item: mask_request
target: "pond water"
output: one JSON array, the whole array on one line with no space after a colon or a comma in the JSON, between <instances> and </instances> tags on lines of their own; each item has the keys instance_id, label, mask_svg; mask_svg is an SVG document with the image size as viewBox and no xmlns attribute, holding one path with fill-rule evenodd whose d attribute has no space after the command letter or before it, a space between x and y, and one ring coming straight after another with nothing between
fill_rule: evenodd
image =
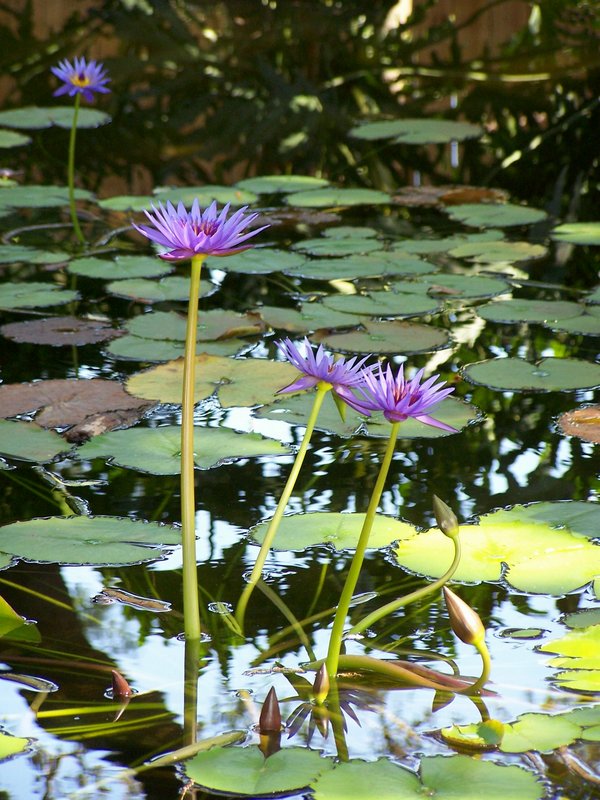
<instances>
[{"instance_id":1,"label":"pond water","mask_svg":"<svg viewBox=\"0 0 600 800\"><path fill-rule=\"evenodd\" d=\"M600 321L598 189L598 13L587 3L563 3L559 9L500 2L519 13L478 49L463 35L483 14L477 3L448 19L444 3L415 4L414 16L394 22L398 4L315 3L308 28L301 4L94 3L85 13L66 3L47 31L27 26L28 10L0 19L10 47L0 132L1 180L0 571L1 696L0 787L6 798L265 796L276 792L322 799L338 797L592 798L600 796L600 690L598 411ZM405 661L474 680L481 673L481 657L452 633L441 592L431 593L355 634L350 629L382 604L424 587L448 569L452 544L435 528L433 494L451 506L461 523L462 559L451 587L481 615L492 660L491 678L482 696L417 688L363 669L340 674L338 703L315 704L303 665L326 656L332 621L386 446L389 427L380 417L368 421L349 410L343 422L327 397L285 517L241 626L234 616L257 555L262 523L272 517L303 436L313 395L276 396L296 376L275 345L285 336L343 355L372 355L407 371L437 374L455 388L438 416L459 431L452 435L414 420L402 423L374 534L348 616L347 654ZM269 227L244 254L206 260L202 276L195 423L197 428L196 523L201 641L184 640L179 459L181 372L190 262L164 262L131 226L156 199L190 202L249 205ZM76 168L83 247L73 234L65 182L71 106L53 92L51 65L84 51L103 60L111 75L111 93L80 109ZM261 736L257 719L272 686L280 701L284 733ZM132 697L113 697L112 670L130 682Z\"/></svg>"}]
</instances>

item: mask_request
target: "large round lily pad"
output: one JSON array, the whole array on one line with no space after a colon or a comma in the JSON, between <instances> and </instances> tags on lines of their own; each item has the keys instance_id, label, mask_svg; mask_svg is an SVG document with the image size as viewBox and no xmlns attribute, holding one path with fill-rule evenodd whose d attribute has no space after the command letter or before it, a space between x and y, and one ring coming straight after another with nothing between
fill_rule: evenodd
<instances>
[{"instance_id":1,"label":"large round lily pad","mask_svg":"<svg viewBox=\"0 0 600 800\"><path fill-rule=\"evenodd\" d=\"M315 177L289 174L291 175L272 175L258 176L241 180L236 183L236 187L243 190L261 194L286 193L318 189L328 185L328 181L324 179Z\"/></svg>"},{"instance_id":2,"label":"large round lily pad","mask_svg":"<svg viewBox=\"0 0 600 800\"><path fill-rule=\"evenodd\" d=\"M567 690L585 692L600 692L600 623L585 628L569 631L562 637L556 640L545 643L539 649L545 652L554 653L560 656L551 660L550 666L564 670L555 676L556 683ZM596 734L591 738L600 741L600 719L596 719Z\"/></svg>"},{"instance_id":3,"label":"large round lily pad","mask_svg":"<svg viewBox=\"0 0 600 800\"><path fill-rule=\"evenodd\" d=\"M354 330L342 332L324 332L318 336L319 342L323 342L331 349L351 353L370 353L403 354L429 352L449 346L450 341L448 332L443 329L427 325L397 320L377 321L370 320L363 322L363 330Z\"/></svg>"},{"instance_id":4,"label":"large round lily pad","mask_svg":"<svg viewBox=\"0 0 600 800\"><path fill-rule=\"evenodd\" d=\"M67 268L69 272L86 277L102 279L108 281L141 278L150 278L162 276L172 272L174 266L166 261L157 257L145 256L135 256L127 255L117 257L115 261L94 257L78 258L70 262Z\"/></svg>"},{"instance_id":5,"label":"large round lily pad","mask_svg":"<svg viewBox=\"0 0 600 800\"><path fill-rule=\"evenodd\" d=\"M302 240L292 245L292 249L301 251L317 257L339 257L358 254L359 255L366 254L383 248L383 243L376 239L371 237L363 237L356 236L352 237L326 237Z\"/></svg>"},{"instance_id":6,"label":"large round lily pad","mask_svg":"<svg viewBox=\"0 0 600 800\"><path fill-rule=\"evenodd\" d=\"M16 522L0 528L0 550L22 559L39 563L56 563L74 565L114 566L140 563L161 559L166 551L181 542L181 534L179 530L165 525L109 516L75 516L71 517L48 517Z\"/></svg>"},{"instance_id":7,"label":"large round lily pad","mask_svg":"<svg viewBox=\"0 0 600 800\"><path fill-rule=\"evenodd\" d=\"M501 301L495 301L479 307L476 312L483 318L489 321L509 323L530 322L542 322L547 323L565 319L570 319L582 315L584 311L584 306L575 302L548 300L531 300L521 298Z\"/></svg>"},{"instance_id":8,"label":"large round lily pad","mask_svg":"<svg viewBox=\"0 0 600 800\"><path fill-rule=\"evenodd\" d=\"M291 333L301 333L323 329L347 328L361 324L361 316L340 312L336 312L319 302L304 303L300 310L293 308L288 308L276 306L263 306L256 309L266 323L274 328L284 330Z\"/></svg>"},{"instance_id":9,"label":"large round lily pad","mask_svg":"<svg viewBox=\"0 0 600 800\"><path fill-rule=\"evenodd\" d=\"M298 268L305 264L306 258L300 254L274 248L265 248L257 247L225 257L210 256L205 263L205 268L248 274L266 274Z\"/></svg>"},{"instance_id":10,"label":"large round lily pad","mask_svg":"<svg viewBox=\"0 0 600 800\"><path fill-rule=\"evenodd\" d=\"M33 264L56 264L66 262L69 256L65 253L57 252L52 252L27 246L11 244L0 244L0 263L5 264L23 262ZM0 192L0 207L2 195Z\"/></svg>"},{"instance_id":11,"label":"large round lily pad","mask_svg":"<svg viewBox=\"0 0 600 800\"><path fill-rule=\"evenodd\" d=\"M115 296L135 299L147 303L170 301L185 301L189 299L190 283L189 278L180 276L170 276L157 281L142 279L127 279L113 281L106 286L106 290ZM200 284L200 296L205 297L215 290L214 285L208 281L202 280Z\"/></svg>"},{"instance_id":12,"label":"large round lily pad","mask_svg":"<svg viewBox=\"0 0 600 800\"><path fill-rule=\"evenodd\" d=\"M114 431L95 437L76 451L80 458L89 459L98 458L111 458L112 462L118 465L157 475L178 474L181 468L181 428L173 425L153 428L136 428ZM276 456L289 454L288 449L279 442L251 433L240 433L228 428L205 427L194 429L195 465L202 469L207 469L244 458L269 455Z\"/></svg>"},{"instance_id":13,"label":"large round lily pad","mask_svg":"<svg viewBox=\"0 0 600 800\"><path fill-rule=\"evenodd\" d=\"M289 275L318 280L335 280L339 279L348 280L373 277L384 275L413 275L429 273L435 270L435 265L419 259L408 257L399 253L378 251L372 254L363 256L355 255L337 258L318 258L306 259L304 263L293 268L283 270Z\"/></svg>"},{"instance_id":14,"label":"large round lily pad","mask_svg":"<svg viewBox=\"0 0 600 800\"><path fill-rule=\"evenodd\" d=\"M455 297L462 298L474 298L487 297L507 292L510 288L506 281L498 278L482 275L438 274L417 276L414 280L416 284L425 286L430 295L451 298ZM391 289L397 291L404 291L405 283L392 283Z\"/></svg>"},{"instance_id":15,"label":"large round lily pad","mask_svg":"<svg viewBox=\"0 0 600 800\"><path fill-rule=\"evenodd\" d=\"M398 119L364 123L351 129L349 135L360 139L371 140L378 140L393 139L393 143L420 144L447 143L454 140L462 140L481 137L483 130L480 126L468 123L448 120L414 118L416 119Z\"/></svg>"},{"instance_id":16,"label":"large round lily pad","mask_svg":"<svg viewBox=\"0 0 600 800\"><path fill-rule=\"evenodd\" d=\"M542 245L519 241L491 241L489 242L469 242L458 245L449 250L449 255L455 258L464 258L481 263L501 263L525 261L543 257L547 252L547 248Z\"/></svg>"},{"instance_id":17,"label":"large round lily pad","mask_svg":"<svg viewBox=\"0 0 600 800\"><path fill-rule=\"evenodd\" d=\"M313 393L303 392L298 394L289 395L285 394L275 403L264 406L254 413L258 417L299 426L305 426L314 403ZM319 413L316 423L315 428L346 438L353 436L363 424L363 416L348 407L346 408L345 419L342 420L333 399L325 401Z\"/></svg>"},{"instance_id":18,"label":"large round lily pad","mask_svg":"<svg viewBox=\"0 0 600 800\"><path fill-rule=\"evenodd\" d=\"M582 360L548 357L535 364L516 358L493 359L468 365L463 371L463 375L468 381L503 391L564 391L595 388L600 385L600 365Z\"/></svg>"},{"instance_id":19,"label":"large round lily pad","mask_svg":"<svg viewBox=\"0 0 600 800\"><path fill-rule=\"evenodd\" d=\"M6 189L2 189L0 193L0 208L30 208L34 207L38 208L68 206L69 202L68 188L64 186L44 185L21 185ZM94 200L93 194L87 190L75 189L75 200Z\"/></svg>"},{"instance_id":20,"label":"large round lily pad","mask_svg":"<svg viewBox=\"0 0 600 800\"><path fill-rule=\"evenodd\" d=\"M324 305L334 310L354 314L376 317L407 317L418 316L435 313L441 309L440 302L423 293L388 292L384 291L374 291L367 295L356 294L354 295L340 294L327 297L322 301Z\"/></svg>"},{"instance_id":21,"label":"large round lily pad","mask_svg":"<svg viewBox=\"0 0 600 800\"><path fill-rule=\"evenodd\" d=\"M55 284L32 281L27 283L0 283L0 308L5 309L36 308L63 305L77 300L79 296L76 291L65 289Z\"/></svg>"},{"instance_id":22,"label":"large round lily pad","mask_svg":"<svg viewBox=\"0 0 600 800\"><path fill-rule=\"evenodd\" d=\"M445 210L451 218L471 227L506 227L520 225L527 225L539 222L547 217L546 212L534 208L509 204L463 204L449 207Z\"/></svg>"},{"instance_id":23,"label":"large round lily pad","mask_svg":"<svg viewBox=\"0 0 600 800\"><path fill-rule=\"evenodd\" d=\"M70 129L73 123L74 106L56 106L48 107L28 106L0 112L0 125L22 129L39 129L48 128L54 125L61 128ZM111 122L111 117L106 113L97 109L81 107L78 114L77 128L94 128Z\"/></svg>"},{"instance_id":24,"label":"large round lily pad","mask_svg":"<svg viewBox=\"0 0 600 800\"><path fill-rule=\"evenodd\" d=\"M285 200L287 204L300 207L320 208L361 205L379 205L391 203L391 198L388 194L376 190L359 188L355 189L347 188L323 188L321 189L295 192L286 196Z\"/></svg>"}]
</instances>

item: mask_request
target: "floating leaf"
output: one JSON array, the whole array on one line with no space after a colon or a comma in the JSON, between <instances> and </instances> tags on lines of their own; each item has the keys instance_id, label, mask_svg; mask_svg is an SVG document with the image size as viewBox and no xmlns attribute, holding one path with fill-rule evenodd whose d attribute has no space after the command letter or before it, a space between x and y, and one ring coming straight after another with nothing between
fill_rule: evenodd
<instances>
[{"instance_id":1,"label":"floating leaf","mask_svg":"<svg viewBox=\"0 0 600 800\"><path fill-rule=\"evenodd\" d=\"M56 253L20 245L4 244L0 244L0 263L5 264L23 262L35 264L52 264L65 262L68 258L67 253Z\"/></svg>"},{"instance_id":2,"label":"floating leaf","mask_svg":"<svg viewBox=\"0 0 600 800\"><path fill-rule=\"evenodd\" d=\"M7 338L17 342L23 342L55 346L82 345L104 341L119 336L121 332L117 329L113 328L109 323L96 320L89 320L66 316L41 319L27 320L22 322L12 323L0 327L0 333Z\"/></svg>"},{"instance_id":3,"label":"floating leaf","mask_svg":"<svg viewBox=\"0 0 600 800\"><path fill-rule=\"evenodd\" d=\"M301 191L290 194L285 198L286 203L293 206L316 208L362 205L376 205L387 204L391 203L391 197L386 193L380 191L369 189L331 188L324 188L315 190Z\"/></svg>"},{"instance_id":4,"label":"floating leaf","mask_svg":"<svg viewBox=\"0 0 600 800\"><path fill-rule=\"evenodd\" d=\"M41 640L40 634L36 625L28 621L22 617L0 596L0 638L9 640L39 644ZM0 678L5 678L7 673L0 673ZM8 565L2 564L3 567Z\"/></svg>"},{"instance_id":5,"label":"floating leaf","mask_svg":"<svg viewBox=\"0 0 600 800\"><path fill-rule=\"evenodd\" d=\"M350 256L332 259L316 258L305 260L303 264L288 270L283 270L289 275L318 280L327 280L363 278L385 275L413 275L431 272L436 269L434 265L416 258L411 258L394 253L377 252L374 256Z\"/></svg>"},{"instance_id":6,"label":"floating leaf","mask_svg":"<svg viewBox=\"0 0 600 800\"><path fill-rule=\"evenodd\" d=\"M367 295L357 294L353 295L341 294L329 296L323 299L323 305L336 311L375 317L409 317L435 313L441 309L440 302L424 294L409 293L399 293L383 291L374 291Z\"/></svg>"},{"instance_id":7,"label":"floating leaf","mask_svg":"<svg viewBox=\"0 0 600 800\"><path fill-rule=\"evenodd\" d=\"M176 426L165 426L154 428L136 428L114 431L98 436L79 448L77 452L80 458L88 459L99 458L109 458L117 465L157 475L178 474L181 468L181 428ZM280 443L253 433L241 433L225 428L204 427L194 429L195 465L202 469L208 469L243 458L271 455L285 455L290 452Z\"/></svg>"},{"instance_id":8,"label":"floating leaf","mask_svg":"<svg viewBox=\"0 0 600 800\"><path fill-rule=\"evenodd\" d=\"M559 747L571 744L581 735L581 728L561 715L554 715L539 713L527 713L520 716L516 723L504 726L504 734L500 748L503 752L512 753L519 753L532 751L549 752Z\"/></svg>"},{"instance_id":9,"label":"floating leaf","mask_svg":"<svg viewBox=\"0 0 600 800\"><path fill-rule=\"evenodd\" d=\"M581 408L561 414L557 421L562 432L566 435L575 436L586 441L600 444L600 405L594 405Z\"/></svg>"},{"instance_id":10,"label":"floating leaf","mask_svg":"<svg viewBox=\"0 0 600 800\"><path fill-rule=\"evenodd\" d=\"M332 547L336 550L355 549L366 515L353 513L316 512L284 516L279 527L273 549L299 551L308 547L324 544ZM386 547L396 540L414 536L415 530L410 524L382 515L376 515L369 540L369 549L377 549ZM250 529L249 534L261 545L269 523L265 522Z\"/></svg>"},{"instance_id":11,"label":"floating leaf","mask_svg":"<svg viewBox=\"0 0 600 800\"><path fill-rule=\"evenodd\" d=\"M249 406L263 404L272 402L277 391L292 382L298 375L297 370L289 364L260 359L233 359L201 354L196 357L196 367L195 402L199 402L216 392L222 407ZM182 391L183 359L179 359L131 376L127 383L127 390L137 397L156 400L167 403L181 403Z\"/></svg>"},{"instance_id":12,"label":"floating leaf","mask_svg":"<svg viewBox=\"0 0 600 800\"><path fill-rule=\"evenodd\" d=\"M197 198L200 208L208 207L214 200L220 204L229 203L233 206L240 206L252 204L258 199L256 194L250 191L236 187L206 184L202 186L180 187L176 188L160 187L155 189L156 200L165 203L169 201L176 205L181 202L190 207Z\"/></svg>"},{"instance_id":13,"label":"floating leaf","mask_svg":"<svg viewBox=\"0 0 600 800\"><path fill-rule=\"evenodd\" d=\"M7 309L34 308L62 305L76 300L80 297L76 291L64 289L54 284L31 281L27 283L6 283L0 284L0 308Z\"/></svg>"},{"instance_id":14,"label":"floating leaf","mask_svg":"<svg viewBox=\"0 0 600 800\"><path fill-rule=\"evenodd\" d=\"M136 278L152 278L168 274L173 270L173 266L166 261L157 257L145 256L120 256L114 261L95 257L79 258L70 262L67 268L69 272L86 277L107 280L120 280Z\"/></svg>"},{"instance_id":15,"label":"floating leaf","mask_svg":"<svg viewBox=\"0 0 600 800\"><path fill-rule=\"evenodd\" d=\"M463 371L463 376L469 381L503 391L566 391L580 389L594 388L600 384L600 365L580 360L548 357L535 364L516 358L493 359L468 365Z\"/></svg>"},{"instance_id":16,"label":"floating leaf","mask_svg":"<svg viewBox=\"0 0 600 800\"><path fill-rule=\"evenodd\" d=\"M273 306L262 306L256 309L266 323L274 328L284 330L291 333L303 333L323 329L347 328L361 324L361 317L331 310L319 302L304 303L300 310L292 308L285 308Z\"/></svg>"},{"instance_id":17,"label":"floating leaf","mask_svg":"<svg viewBox=\"0 0 600 800\"><path fill-rule=\"evenodd\" d=\"M51 461L59 454L68 450L70 446L55 432L45 430L33 422L0 419L0 453L17 459L41 463Z\"/></svg>"},{"instance_id":18,"label":"floating leaf","mask_svg":"<svg viewBox=\"0 0 600 800\"><path fill-rule=\"evenodd\" d=\"M521 591L559 595L578 589L592 581L600 572L600 547L587 540L585 532L593 523L597 534L600 517L600 506L593 503L543 503L494 512L481 517L479 525L461 525L460 532L462 554L460 563L453 579L468 582L499 581L502 577L515 588ZM454 546L438 529L432 529L403 541L396 547L395 556L399 564L418 573L438 578L445 572L452 559ZM553 522L541 521L548 516ZM509 565L504 573L503 564Z\"/></svg>"},{"instance_id":19,"label":"floating leaf","mask_svg":"<svg viewBox=\"0 0 600 800\"><path fill-rule=\"evenodd\" d=\"M319 775L333 768L333 761L324 758L317 752L302 748L286 748L278 751L266 759L257 746L243 747L214 748L201 752L185 763L185 771L187 776L196 783L212 792L260 797L283 792L290 793L301 789L313 783Z\"/></svg>"},{"instance_id":20,"label":"floating leaf","mask_svg":"<svg viewBox=\"0 0 600 800\"><path fill-rule=\"evenodd\" d=\"M25 135L12 131L0 130L0 149L6 149L19 146L23 146L31 142L31 138Z\"/></svg>"},{"instance_id":21,"label":"floating leaf","mask_svg":"<svg viewBox=\"0 0 600 800\"><path fill-rule=\"evenodd\" d=\"M115 296L135 299L145 303L150 303L168 301L185 301L189 299L190 282L188 277L176 276L170 276L157 281L142 279L128 279L113 281L106 286L106 290ZM200 284L200 296L205 297L216 290L212 283L202 280Z\"/></svg>"},{"instance_id":22,"label":"floating leaf","mask_svg":"<svg viewBox=\"0 0 600 800\"><path fill-rule=\"evenodd\" d=\"M568 223L560 225L554 228L551 233L551 238L557 241L583 245L600 245L600 222L581 222L577 223Z\"/></svg>"},{"instance_id":23,"label":"floating leaf","mask_svg":"<svg viewBox=\"0 0 600 800\"><path fill-rule=\"evenodd\" d=\"M546 212L525 206L521 206L509 204L462 204L457 206L453 206L446 209L449 216L453 219L471 227L506 227L520 225L527 225L539 222L547 217Z\"/></svg>"},{"instance_id":24,"label":"floating leaf","mask_svg":"<svg viewBox=\"0 0 600 800\"><path fill-rule=\"evenodd\" d=\"M163 558L164 550L180 543L181 535L177 529L158 523L106 516L74 516L70 517L48 517L16 522L0 528L0 540L3 551L19 558L38 563L56 563L72 565L116 566L154 561Z\"/></svg>"},{"instance_id":25,"label":"floating leaf","mask_svg":"<svg viewBox=\"0 0 600 800\"><path fill-rule=\"evenodd\" d=\"M0 731L0 761L4 761L28 750L31 744L31 739L23 738L12 736L6 732Z\"/></svg>"},{"instance_id":26,"label":"floating leaf","mask_svg":"<svg viewBox=\"0 0 600 800\"><path fill-rule=\"evenodd\" d=\"M168 340L163 341L130 335L126 335L109 344L105 349L106 354L118 359L146 362L164 362L183 357L185 348L183 342Z\"/></svg>"},{"instance_id":27,"label":"floating leaf","mask_svg":"<svg viewBox=\"0 0 600 800\"><path fill-rule=\"evenodd\" d=\"M503 236L502 232L491 229L482 232L463 234L437 239L426 238L420 239L407 239L394 244L393 249L400 252L412 254L446 253L459 246L469 243L475 243L497 241L503 241Z\"/></svg>"},{"instance_id":28,"label":"floating leaf","mask_svg":"<svg viewBox=\"0 0 600 800\"><path fill-rule=\"evenodd\" d=\"M286 395L275 403L260 409L256 412L256 416L299 426L305 426L314 402L313 394L306 392L295 395ZM350 437L363 425L363 417L348 407L343 422L334 402L326 401L322 407L318 416L315 427L320 430L346 438Z\"/></svg>"},{"instance_id":29,"label":"floating leaf","mask_svg":"<svg viewBox=\"0 0 600 800\"><path fill-rule=\"evenodd\" d=\"M509 323L530 322L555 322L560 319L566 319L576 317L583 313L584 308L581 304L565 301L543 300L517 299L497 301L481 306L477 310L478 315L489 321Z\"/></svg>"},{"instance_id":30,"label":"floating leaf","mask_svg":"<svg viewBox=\"0 0 600 800\"><path fill-rule=\"evenodd\" d=\"M282 193L286 193L318 189L327 186L329 182L327 180L310 176L286 175L266 175L241 180L236 183L236 187L244 190L261 194Z\"/></svg>"},{"instance_id":31,"label":"floating leaf","mask_svg":"<svg viewBox=\"0 0 600 800\"><path fill-rule=\"evenodd\" d=\"M125 212L130 211L142 211L151 207L151 204L157 202L153 196L143 196L121 195L103 199L98 202L98 205L105 210Z\"/></svg>"},{"instance_id":32,"label":"floating leaf","mask_svg":"<svg viewBox=\"0 0 600 800\"><path fill-rule=\"evenodd\" d=\"M449 255L456 258L466 258L479 263L517 262L530 260L542 257L547 254L547 248L541 245L527 242L499 241L489 242L472 242L461 244L449 250Z\"/></svg>"},{"instance_id":33,"label":"floating leaf","mask_svg":"<svg viewBox=\"0 0 600 800\"><path fill-rule=\"evenodd\" d=\"M581 315L568 319L560 319L553 322L543 323L544 327L549 328L554 331L566 332L575 334L596 336L600 336L600 309L594 305L585 307L589 313L585 313Z\"/></svg>"},{"instance_id":34,"label":"floating leaf","mask_svg":"<svg viewBox=\"0 0 600 800\"><path fill-rule=\"evenodd\" d=\"M562 621L567 627L575 629L578 628L585 628L594 625L600 625L600 608L592 608L567 614ZM600 718L598 722L600 725Z\"/></svg>"},{"instance_id":35,"label":"floating leaf","mask_svg":"<svg viewBox=\"0 0 600 800\"><path fill-rule=\"evenodd\" d=\"M364 330L355 330L343 332L322 332L312 337L331 349L354 353L374 353L403 354L429 352L449 346L450 339L447 331L436 327L416 323L412 323L395 320L388 321L367 321L363 323Z\"/></svg>"},{"instance_id":36,"label":"floating leaf","mask_svg":"<svg viewBox=\"0 0 600 800\"><path fill-rule=\"evenodd\" d=\"M248 274L266 274L294 269L300 267L306 263L306 258L298 254L272 248L259 248L249 249L240 253L234 254L225 258L213 256L208 258L205 263L206 268Z\"/></svg>"},{"instance_id":37,"label":"floating leaf","mask_svg":"<svg viewBox=\"0 0 600 800\"><path fill-rule=\"evenodd\" d=\"M587 628L571 630L562 638L546 643L539 648L542 652L558 653L562 657L551 659L550 666L568 669L555 675L555 680L564 688L569 690L587 692L600 692L600 624L595 624ZM600 725L600 720L596 719L596 725Z\"/></svg>"},{"instance_id":38,"label":"floating leaf","mask_svg":"<svg viewBox=\"0 0 600 800\"><path fill-rule=\"evenodd\" d=\"M69 206L69 196L67 187L48 185L20 185L10 188L5 188L0 191L0 208L39 208ZM75 189L75 200L94 200L94 195L87 190Z\"/></svg>"},{"instance_id":39,"label":"floating leaf","mask_svg":"<svg viewBox=\"0 0 600 800\"><path fill-rule=\"evenodd\" d=\"M323 231L323 236L336 239L353 239L357 237L361 239L377 237L378 233L374 228L363 226L341 225L328 228Z\"/></svg>"},{"instance_id":40,"label":"floating leaf","mask_svg":"<svg viewBox=\"0 0 600 800\"><path fill-rule=\"evenodd\" d=\"M383 243L373 238L362 238L356 237L342 237L338 238L330 237L303 240L292 245L292 249L308 253L313 256L320 257L339 257L358 254L366 254L383 248Z\"/></svg>"},{"instance_id":41,"label":"floating leaf","mask_svg":"<svg viewBox=\"0 0 600 800\"><path fill-rule=\"evenodd\" d=\"M47 107L29 106L0 112L0 125L12 128L35 129L49 128L53 125L62 128L71 129L73 122L74 110L73 106L57 106ZM93 128L110 123L111 117L106 113L93 108L80 107L78 115L77 128Z\"/></svg>"},{"instance_id":42,"label":"floating leaf","mask_svg":"<svg viewBox=\"0 0 600 800\"><path fill-rule=\"evenodd\" d=\"M510 288L506 281L497 278L481 275L438 274L432 275L423 275L415 278L415 283L426 285L429 293L433 295L439 294L445 297L475 298L486 297L506 292ZM395 283L390 288L394 291L403 291L405 284Z\"/></svg>"},{"instance_id":43,"label":"floating leaf","mask_svg":"<svg viewBox=\"0 0 600 800\"><path fill-rule=\"evenodd\" d=\"M360 139L371 140L381 140L393 138L393 143L420 144L447 143L455 140L459 141L471 138L479 138L483 133L483 129L479 126L463 122L435 119L410 119L410 118L363 123L349 131L349 135Z\"/></svg>"}]
</instances>

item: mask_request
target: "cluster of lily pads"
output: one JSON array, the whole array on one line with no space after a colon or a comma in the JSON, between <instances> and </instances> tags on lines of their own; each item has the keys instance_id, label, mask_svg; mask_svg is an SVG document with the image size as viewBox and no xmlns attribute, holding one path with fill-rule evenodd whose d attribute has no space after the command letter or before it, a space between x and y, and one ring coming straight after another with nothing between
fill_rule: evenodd
<instances>
[{"instance_id":1,"label":"cluster of lily pads","mask_svg":"<svg viewBox=\"0 0 600 800\"><path fill-rule=\"evenodd\" d=\"M344 437L390 437L387 467L392 459L399 425L402 439L442 437L483 419L475 406L433 390L431 416L420 403L436 383L380 369L379 381L347 385L332 378L337 368L347 378L356 364L447 350L455 340L467 341L474 323L539 324L554 330L585 335L600 335L599 288L584 294L575 302L508 297L527 280L518 265L546 255L545 245L506 240L498 228L546 223L545 212L506 203L464 203L439 207L451 220L486 231L449 237L400 240L382 236L375 228L340 225L338 207L401 204L401 200L383 192L332 187L324 180L301 176L262 176L228 187L159 188L152 197L112 197L96 204L103 211L129 214L152 207L148 224L135 226L176 260L192 258L192 276L172 274L170 261L114 249L112 233L87 244L94 221L86 219L74 202L97 203L92 194L75 190L72 167L68 187L24 187L6 178L0 193L0 215L11 217L17 208L69 208L80 248L48 251L5 238L0 264L53 265L52 280L0 284L0 307L17 312L77 304L79 290L65 287L64 276L102 282L106 294L147 305L188 301L188 317L172 310L140 314L117 331L109 324L72 315L7 323L1 334L17 342L47 342L56 345L102 342L111 359L158 364L128 377L124 388L112 380L62 380L0 386L0 451L9 458L48 464L57 458L102 459L122 467L158 475L182 473L182 515L184 542L184 596L196 581L194 473L238 459L289 454L282 442L249 431L194 425L193 405L214 398L222 409L252 407L254 420L281 420L307 428L306 447L313 427ZM438 528L426 531L376 512L388 467L382 473L367 513L283 515L287 504L281 504L274 540L271 520L249 532L264 549L296 550L323 543L334 549L361 551L357 571L366 548L390 548L393 563L436 580L435 587L448 580L503 582L519 591L562 595L590 584L599 597L598 505L585 502L540 503L488 513L475 525L458 526L449 509L438 510ZM461 756L422 758L419 775L388 761L344 763L341 688L324 687L322 671L315 684L304 687L306 706L316 716L328 700L342 764L305 749L287 747L264 758L255 746L223 750L217 741L198 742L175 758L187 758L186 775L214 791L259 794L311 788L316 798L367 797L374 784L380 796L416 796L459 784L468 796L540 798L542 789L530 772ZM153 523L95 516L78 506L63 483L64 516L13 522L0 530L0 557L7 568L18 559L46 562L124 565L152 561L181 542L180 530ZM449 745L510 753L559 748L577 739L596 740L598 723L596 706L537 720L521 718L511 725L489 720L440 732ZM588 361L546 355L534 363L522 358L492 358L466 366L460 374L469 383L511 393L585 390L600 385L600 365ZM289 309L260 305L243 312L202 311L196 323L197 295L207 299L227 272L251 275L280 274L290 281L318 281L321 288ZM346 583L327 662L330 682L346 668L447 691L469 691L474 682L454 686L442 676L390 660L340 655L342 635L359 635L380 618L366 615L347 631L347 613L356 583ZM313 221L324 208L324 235L294 242L289 249L246 247L254 214L216 210L215 201L236 208L255 204L260 197L284 202L260 218L273 225L292 208ZM555 683L579 691L598 690L598 665L594 650L600 627L595 620L540 649L557 654ZM54 124L71 128L73 157L76 128L109 122L105 114L77 107L78 115L64 108L34 109L0 113L0 126L28 129ZM318 348L316 360L308 340L301 349L289 338L278 361L252 357L253 342L273 329L294 338L307 336ZM61 65L61 79L75 87L76 104L96 80L103 88L106 75L78 62ZM412 135L406 121L362 124L349 135L367 141ZM551 229L556 242L598 244L598 226L572 224ZM317 418L306 390L313 386L350 403L340 416L333 406ZM156 404L182 404L183 426L157 424L151 416ZM36 639L35 629L6 607L2 632ZM243 631L245 605L261 576L261 557L231 623ZM199 636L200 620L187 624L199 599L191 593L184 606L188 642ZM479 128L447 124L441 141L481 135ZM444 272L447 258L462 260L483 272ZM429 321L449 308L455 320L449 331ZM2 736L7 752L19 752L12 737ZM8 136L3 146L24 146L28 141ZM351 362L325 355L329 352L353 354ZM278 732L265 722L260 732L270 738ZM149 415L147 426L133 426L143 414ZM290 384L294 391L282 398L277 393ZM388 416L402 402L399 419ZM433 120L430 142L440 130ZM200 280L200 265L211 279Z\"/></svg>"}]
</instances>

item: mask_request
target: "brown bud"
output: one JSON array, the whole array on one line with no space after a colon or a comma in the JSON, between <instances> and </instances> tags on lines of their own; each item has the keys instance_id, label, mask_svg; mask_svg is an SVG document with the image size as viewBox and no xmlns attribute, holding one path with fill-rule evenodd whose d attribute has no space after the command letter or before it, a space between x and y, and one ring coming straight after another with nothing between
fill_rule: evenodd
<instances>
[{"instance_id":1,"label":"brown bud","mask_svg":"<svg viewBox=\"0 0 600 800\"><path fill-rule=\"evenodd\" d=\"M282 721L279 702L274 688L272 686L267 695L262 708L259 719L259 730L261 734L276 732L281 732Z\"/></svg>"},{"instance_id":2,"label":"brown bud","mask_svg":"<svg viewBox=\"0 0 600 800\"><path fill-rule=\"evenodd\" d=\"M330 687L330 681L326 663L324 662L319 669L316 675L313 685L313 691L315 700L318 705L321 705L327 697Z\"/></svg>"},{"instance_id":3,"label":"brown bud","mask_svg":"<svg viewBox=\"0 0 600 800\"><path fill-rule=\"evenodd\" d=\"M459 532L459 524L456 516L450 507L436 495L433 495L432 503L434 514L438 528L447 536L451 538L458 536Z\"/></svg>"},{"instance_id":4,"label":"brown bud","mask_svg":"<svg viewBox=\"0 0 600 800\"><path fill-rule=\"evenodd\" d=\"M113 699L117 700L130 697L133 695L133 691L124 677L116 670L112 670L112 695Z\"/></svg>"},{"instance_id":5,"label":"brown bud","mask_svg":"<svg viewBox=\"0 0 600 800\"><path fill-rule=\"evenodd\" d=\"M479 616L470 606L447 587L443 586L443 591L451 626L454 632L463 643L474 645L478 642L483 640L485 636L485 629Z\"/></svg>"}]
</instances>

